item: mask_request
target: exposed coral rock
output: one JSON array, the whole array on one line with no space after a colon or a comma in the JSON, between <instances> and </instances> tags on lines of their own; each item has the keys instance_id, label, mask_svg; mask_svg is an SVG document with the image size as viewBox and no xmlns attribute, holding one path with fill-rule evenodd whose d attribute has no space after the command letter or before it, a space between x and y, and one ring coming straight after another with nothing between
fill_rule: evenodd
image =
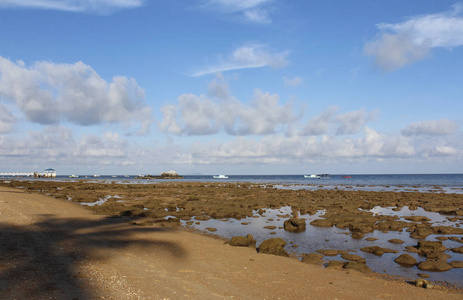
<instances>
[{"instance_id":1,"label":"exposed coral rock","mask_svg":"<svg viewBox=\"0 0 463 300\"><path fill-rule=\"evenodd\" d=\"M438 272L447 271L453 268L452 267L450 264L442 261L428 260L420 262L417 266L419 270L434 271Z\"/></svg>"},{"instance_id":2,"label":"exposed coral rock","mask_svg":"<svg viewBox=\"0 0 463 300\"><path fill-rule=\"evenodd\" d=\"M397 263L401 265L408 266L413 266L417 264L417 260L415 258L408 254L402 254L394 260Z\"/></svg>"},{"instance_id":3,"label":"exposed coral rock","mask_svg":"<svg viewBox=\"0 0 463 300\"><path fill-rule=\"evenodd\" d=\"M362 273L372 273L372 271L366 264L352 261L344 265L343 268L347 270L355 270Z\"/></svg>"},{"instance_id":4,"label":"exposed coral rock","mask_svg":"<svg viewBox=\"0 0 463 300\"><path fill-rule=\"evenodd\" d=\"M279 256L284 256L288 257L289 255L284 249L284 247L287 243L283 239L279 238L274 238L263 241L258 248L259 253L271 254Z\"/></svg>"},{"instance_id":5,"label":"exposed coral rock","mask_svg":"<svg viewBox=\"0 0 463 300\"><path fill-rule=\"evenodd\" d=\"M306 223L305 219L293 218L289 219L284 222L284 228L286 231L295 232L302 232L306 230Z\"/></svg>"},{"instance_id":6,"label":"exposed coral rock","mask_svg":"<svg viewBox=\"0 0 463 300\"><path fill-rule=\"evenodd\" d=\"M370 247L365 247L360 249L360 250L365 252L374 254L378 256L382 256L385 253L395 253L399 252L396 250L385 248L384 248L377 246L372 246Z\"/></svg>"},{"instance_id":7,"label":"exposed coral rock","mask_svg":"<svg viewBox=\"0 0 463 300\"><path fill-rule=\"evenodd\" d=\"M302 259L302 262L309 264L323 265L324 263L323 259L323 255L319 253L311 253L309 254L305 254Z\"/></svg>"},{"instance_id":8,"label":"exposed coral rock","mask_svg":"<svg viewBox=\"0 0 463 300\"><path fill-rule=\"evenodd\" d=\"M231 246L248 247L255 247L256 245L256 241L251 234L248 234L246 237L242 236L238 236L234 237L229 241L229 245Z\"/></svg>"}]
</instances>

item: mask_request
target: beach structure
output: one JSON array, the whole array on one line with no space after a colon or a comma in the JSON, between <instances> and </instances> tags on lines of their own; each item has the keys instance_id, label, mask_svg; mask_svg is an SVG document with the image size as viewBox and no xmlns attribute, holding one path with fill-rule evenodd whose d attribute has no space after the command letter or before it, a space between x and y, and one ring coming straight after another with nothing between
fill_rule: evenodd
<instances>
[{"instance_id":1,"label":"beach structure","mask_svg":"<svg viewBox=\"0 0 463 300\"><path fill-rule=\"evenodd\" d=\"M24 177L35 176L35 173L33 172L0 172L0 176L13 177Z\"/></svg>"},{"instance_id":2,"label":"beach structure","mask_svg":"<svg viewBox=\"0 0 463 300\"><path fill-rule=\"evenodd\" d=\"M50 168L43 171L45 172L41 174L44 175L41 177L54 178L56 177L56 170Z\"/></svg>"}]
</instances>

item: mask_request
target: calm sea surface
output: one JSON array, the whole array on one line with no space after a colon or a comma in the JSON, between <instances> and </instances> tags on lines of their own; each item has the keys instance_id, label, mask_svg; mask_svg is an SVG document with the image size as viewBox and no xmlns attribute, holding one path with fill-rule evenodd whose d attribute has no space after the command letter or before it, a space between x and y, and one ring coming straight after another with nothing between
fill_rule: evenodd
<instances>
[{"instance_id":1,"label":"calm sea surface","mask_svg":"<svg viewBox=\"0 0 463 300\"><path fill-rule=\"evenodd\" d=\"M169 180L166 181L185 182L227 182L231 183L240 182L244 182L258 184L272 184L278 187L283 188L326 189L341 189L375 191L409 191L430 192L463 193L463 174L411 174L363 175L330 175L328 179L312 179L306 178L302 175L228 175L228 179L216 179L211 175L185 175L183 179ZM123 183L143 183L164 182L167 180L156 180L136 179L136 176L130 175L102 175L99 177L93 177L93 175L79 175L79 178L71 178L68 176L58 176L56 180L94 180L95 182L108 181ZM343 176L350 176L353 178L346 178Z\"/></svg>"}]
</instances>

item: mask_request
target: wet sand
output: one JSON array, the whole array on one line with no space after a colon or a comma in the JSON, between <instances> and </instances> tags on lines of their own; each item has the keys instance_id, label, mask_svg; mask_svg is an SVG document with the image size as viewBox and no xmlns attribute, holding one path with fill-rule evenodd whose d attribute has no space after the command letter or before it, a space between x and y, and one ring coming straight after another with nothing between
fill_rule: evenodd
<instances>
[{"instance_id":1,"label":"wet sand","mask_svg":"<svg viewBox=\"0 0 463 300\"><path fill-rule=\"evenodd\" d=\"M384 280L373 274L365 275L355 271L324 269L318 266L302 263L296 259L256 253L255 249L224 245L222 240L175 229L179 224L178 219L189 220L193 217L233 218L240 219L259 209L292 206L294 215L312 213L322 209L328 211L325 220L333 226L353 227L352 233L370 230L367 225L374 230L385 230L374 226L377 222L388 224L388 231L400 227L396 220L370 214L357 213L358 207L371 208L376 206L419 207L461 218L462 195L408 193L281 190L247 184L165 183L160 184L130 185L40 181L14 181L4 183L0 190L1 251L0 256L0 298L77 298L82 299L103 297L117 299L224 299L233 297L241 299L286 299L296 297L303 299L336 298L340 299L409 298L463 299L461 291L436 286L431 289L416 288L403 280ZM416 220L412 233L417 228L431 228L425 222ZM101 205L83 207L72 202L93 203L102 199ZM165 216L176 216L169 221L164 221Z\"/></svg>"}]
</instances>

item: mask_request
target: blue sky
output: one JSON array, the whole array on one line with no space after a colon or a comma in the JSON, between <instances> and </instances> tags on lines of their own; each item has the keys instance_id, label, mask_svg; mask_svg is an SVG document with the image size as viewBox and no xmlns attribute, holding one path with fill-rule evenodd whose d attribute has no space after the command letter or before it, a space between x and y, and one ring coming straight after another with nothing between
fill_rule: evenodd
<instances>
[{"instance_id":1,"label":"blue sky","mask_svg":"<svg viewBox=\"0 0 463 300\"><path fill-rule=\"evenodd\" d=\"M462 113L463 107L463 2L420 0L401 1L365 0L352 1L212 0L111 0L0 0L0 171L39 171L51 167L61 174L155 174L172 169L182 174L420 173L462 173L463 165Z\"/></svg>"}]
</instances>

